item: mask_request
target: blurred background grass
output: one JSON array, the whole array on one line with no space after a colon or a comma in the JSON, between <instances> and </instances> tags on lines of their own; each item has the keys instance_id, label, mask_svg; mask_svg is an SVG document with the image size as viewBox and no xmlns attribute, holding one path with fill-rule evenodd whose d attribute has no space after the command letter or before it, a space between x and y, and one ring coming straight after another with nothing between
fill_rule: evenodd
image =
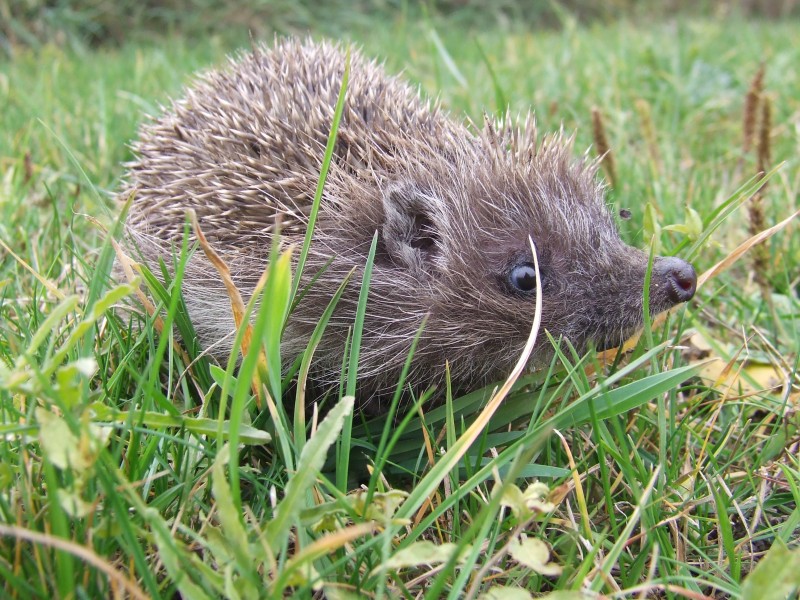
<instances>
[{"instance_id":1,"label":"blurred background grass","mask_svg":"<svg viewBox=\"0 0 800 600\"><path fill-rule=\"evenodd\" d=\"M4 0L0 5L0 44L7 54L19 45L36 46L45 43L102 45L169 35L197 36L218 34L237 36L244 32L258 39L277 33L295 33L312 28L323 34L336 35L359 25L366 26L400 12L410 16L440 17L465 31L485 28L496 23L507 28L559 27L567 14L582 24L614 21L622 18L654 23L673 15L715 18L730 17L780 19L800 15L800 0L668 0L661 2L634 0L574 0L546 1L499 0L495 2L480 0L436 0L420 3L397 0L336 0L321 2L310 0L239 0L220 3L213 0L49 0Z\"/></svg>"}]
</instances>

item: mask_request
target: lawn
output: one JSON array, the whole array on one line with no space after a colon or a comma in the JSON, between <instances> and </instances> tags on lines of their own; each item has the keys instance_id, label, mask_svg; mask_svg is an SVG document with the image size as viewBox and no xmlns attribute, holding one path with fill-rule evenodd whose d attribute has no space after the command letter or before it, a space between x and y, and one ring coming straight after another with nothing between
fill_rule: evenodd
<instances>
[{"instance_id":1,"label":"lawn","mask_svg":"<svg viewBox=\"0 0 800 600\"><path fill-rule=\"evenodd\" d=\"M352 400L329 401L325 421L295 407L295 387L245 360L240 370L211 364L167 331L190 332L178 288L145 275L142 283L166 326L126 311L136 286L113 280L113 237L122 209L114 198L138 125L192 82L195 72L213 67L252 43L242 28L204 35L148 35L91 45L69 36L48 42L17 40L0 63L0 497L0 572L4 598L239 598L284 597L524 598L558 592L551 597L788 598L800 591L800 375L800 234L793 216L800 207L800 20L696 16L581 22L564 12L554 26L406 10L322 23L311 32L354 43L440 100L454 118L482 122L483 113L535 114L540 130L574 132L575 154L609 148L601 166L624 239L634 245L690 260L705 279L694 300L653 324L623 356L559 354L550 369L521 375L502 401L491 388L447 399L444 406L371 420L351 412ZM282 299L292 277L287 260L275 260L265 293ZM282 329L266 316L255 331L269 348ZM271 382L272 399L251 390L261 375Z\"/></svg>"}]
</instances>

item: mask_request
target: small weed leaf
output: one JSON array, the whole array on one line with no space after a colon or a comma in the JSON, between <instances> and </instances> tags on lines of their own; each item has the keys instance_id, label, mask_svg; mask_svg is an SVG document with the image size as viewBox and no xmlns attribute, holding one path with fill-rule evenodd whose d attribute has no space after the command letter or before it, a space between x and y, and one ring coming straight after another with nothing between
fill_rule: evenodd
<instances>
[{"instance_id":1,"label":"small weed leaf","mask_svg":"<svg viewBox=\"0 0 800 600\"><path fill-rule=\"evenodd\" d=\"M687 206L685 212L684 222L665 226L663 228L664 231L673 231L684 235L692 242L696 241L703 234L703 224L702 219L697 211Z\"/></svg>"},{"instance_id":2,"label":"small weed leaf","mask_svg":"<svg viewBox=\"0 0 800 600\"><path fill-rule=\"evenodd\" d=\"M690 206L686 206L685 211L685 216L686 234L691 241L699 239L703 232L703 225L702 218L698 212Z\"/></svg>"},{"instance_id":3,"label":"small weed leaf","mask_svg":"<svg viewBox=\"0 0 800 600\"><path fill-rule=\"evenodd\" d=\"M341 515L348 513L354 513L370 521L376 521L383 524L390 520L402 503L407 497L408 493L402 490L390 490L386 492L377 492L373 494L369 504L366 503L367 495L366 491L357 491L339 499L335 502L327 502L302 511L300 517L302 524L311 527L314 532L333 531L340 529ZM393 520L393 524L402 526L410 524L408 520ZM351 510L347 511L343 505L346 503Z\"/></svg>"},{"instance_id":4,"label":"small weed leaf","mask_svg":"<svg viewBox=\"0 0 800 600\"><path fill-rule=\"evenodd\" d=\"M516 484L507 484L505 488L500 502L502 506L509 507L516 518L518 522L525 522L539 514L552 512L555 508L555 504L546 500L550 492L546 485L540 482L536 482L528 486L524 493Z\"/></svg>"},{"instance_id":5,"label":"small weed leaf","mask_svg":"<svg viewBox=\"0 0 800 600\"><path fill-rule=\"evenodd\" d=\"M66 316L77 308L79 301L78 297L73 295L66 298L55 307L37 330L30 342L24 356L30 361L39 347L56 328Z\"/></svg>"},{"instance_id":6,"label":"small weed leaf","mask_svg":"<svg viewBox=\"0 0 800 600\"><path fill-rule=\"evenodd\" d=\"M793 597L792 594L800 591L800 547L790 550L780 541L775 543L745 580L741 592L741 600L783 600Z\"/></svg>"},{"instance_id":7,"label":"small weed leaf","mask_svg":"<svg viewBox=\"0 0 800 600\"><path fill-rule=\"evenodd\" d=\"M43 454L53 465L62 470L73 469L79 473L87 470L93 463L93 457L83 451L78 437L72 433L67 423L60 417L43 408L36 408L36 418L40 425L39 434L39 441Z\"/></svg>"},{"instance_id":8,"label":"small weed leaf","mask_svg":"<svg viewBox=\"0 0 800 600\"><path fill-rule=\"evenodd\" d=\"M211 364L209 367L209 371L213 380L221 390L225 388L229 398L231 395L231 390L235 389L238 381L237 377L233 374L229 374L223 369L217 365ZM226 378L229 380L229 386L225 387Z\"/></svg>"},{"instance_id":9,"label":"small weed leaf","mask_svg":"<svg viewBox=\"0 0 800 600\"><path fill-rule=\"evenodd\" d=\"M354 498L353 507L358 514L369 520L384 521L391 518L395 513L399 507L408 496L408 493L402 490L391 490L384 493L374 493L368 504L366 503L367 495L365 492L358 492Z\"/></svg>"},{"instance_id":10,"label":"small weed leaf","mask_svg":"<svg viewBox=\"0 0 800 600\"><path fill-rule=\"evenodd\" d=\"M459 549L459 545L452 543L435 544L426 540L412 543L407 547L400 550L373 571L373 575L378 570L397 570L405 568L447 563ZM461 548L457 562L462 562L463 557L471 551L471 546L467 545Z\"/></svg>"},{"instance_id":11,"label":"small weed leaf","mask_svg":"<svg viewBox=\"0 0 800 600\"><path fill-rule=\"evenodd\" d=\"M560 575L562 571L562 567L550 561L550 550L546 543L536 538L529 538L522 536L514 539L509 546L509 552L513 559L522 565L540 574L550 576L556 576Z\"/></svg>"},{"instance_id":12,"label":"small weed leaf","mask_svg":"<svg viewBox=\"0 0 800 600\"><path fill-rule=\"evenodd\" d=\"M56 372L56 385L55 390L60 401L61 407L68 410L77 406L84 394L83 382L91 378L97 370L98 366L94 358L83 358L70 363L60 368Z\"/></svg>"},{"instance_id":13,"label":"small weed leaf","mask_svg":"<svg viewBox=\"0 0 800 600\"><path fill-rule=\"evenodd\" d=\"M100 452L109 442L111 430L90 424L86 419L81 420L81 431L79 436L74 434L65 420L44 408L39 407L35 411L36 420L39 424L39 442L42 453L51 464L63 471L70 471L72 476L64 489L60 489L58 493L59 502L66 513L75 518L85 517L93 510L93 504L83 499L86 483L92 473Z\"/></svg>"},{"instance_id":14,"label":"small weed leaf","mask_svg":"<svg viewBox=\"0 0 800 600\"><path fill-rule=\"evenodd\" d=\"M288 563L282 573L283 579L282 583L284 588L307 586L310 582L319 580L319 576L311 561L307 560L297 564Z\"/></svg>"},{"instance_id":15,"label":"small weed leaf","mask_svg":"<svg viewBox=\"0 0 800 600\"><path fill-rule=\"evenodd\" d=\"M91 310L71 331L65 343L52 356L44 365L43 370L48 377L65 359L70 351L78 347L81 340L86 334L105 313L110 308L116 303L134 292L136 288L129 284L122 284L113 288L101 297Z\"/></svg>"}]
</instances>

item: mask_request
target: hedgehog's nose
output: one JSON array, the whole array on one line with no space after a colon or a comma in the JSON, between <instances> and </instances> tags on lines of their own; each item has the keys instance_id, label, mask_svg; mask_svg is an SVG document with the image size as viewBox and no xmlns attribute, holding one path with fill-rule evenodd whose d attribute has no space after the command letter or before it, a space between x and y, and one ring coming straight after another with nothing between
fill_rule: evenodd
<instances>
[{"instance_id":1,"label":"hedgehog's nose","mask_svg":"<svg viewBox=\"0 0 800 600\"><path fill-rule=\"evenodd\" d=\"M661 257L654 263L652 275L653 282L665 286L667 297L675 304L689 301L695 294L697 282L697 275L692 265L685 261L676 257Z\"/></svg>"}]
</instances>

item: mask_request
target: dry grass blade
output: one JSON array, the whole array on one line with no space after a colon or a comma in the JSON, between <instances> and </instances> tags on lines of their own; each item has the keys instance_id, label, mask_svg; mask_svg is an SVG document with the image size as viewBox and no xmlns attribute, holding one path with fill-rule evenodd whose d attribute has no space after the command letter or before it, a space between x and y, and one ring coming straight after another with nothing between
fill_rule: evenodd
<instances>
[{"instance_id":1,"label":"dry grass blade","mask_svg":"<svg viewBox=\"0 0 800 600\"><path fill-rule=\"evenodd\" d=\"M715 596L710 596L684 587L671 584L663 584L648 583L628 588L624 591L628 595L638 592L642 594L652 594L648 597L660 597L662 595L654 593L660 591L668 591L690 600L715 600Z\"/></svg>"},{"instance_id":2,"label":"dry grass blade","mask_svg":"<svg viewBox=\"0 0 800 600\"><path fill-rule=\"evenodd\" d=\"M723 272L738 260L750 249L754 246L766 240L784 228L794 219L800 214L800 209L787 218L772 227L761 232L751 237L740 245L721 261L706 271L698 278L697 289L699 289L709 280Z\"/></svg>"},{"instance_id":3,"label":"dry grass blade","mask_svg":"<svg viewBox=\"0 0 800 600\"><path fill-rule=\"evenodd\" d=\"M296 554L292 560L299 564L315 560L320 557L328 555L356 539L373 533L377 528L377 524L373 522L367 522L348 526L330 533L316 540Z\"/></svg>"},{"instance_id":4,"label":"dry grass blade","mask_svg":"<svg viewBox=\"0 0 800 600\"><path fill-rule=\"evenodd\" d=\"M233 319L237 328L242 326L246 309L241 294L232 279L229 267L208 242L200 227L195 210L188 210L194 233L200 246L208 260L214 266L223 282L230 300ZM242 336L242 353L246 354L250 346L252 333L252 327L248 324Z\"/></svg>"},{"instance_id":5,"label":"dry grass blade","mask_svg":"<svg viewBox=\"0 0 800 600\"><path fill-rule=\"evenodd\" d=\"M591 520L589 515L586 497L582 486L581 479L572 451L566 439L560 431L555 430L555 433L561 441L565 452L567 456L575 491L576 498L583 522L584 530L584 534L588 540L592 538L590 526Z\"/></svg>"},{"instance_id":6,"label":"dry grass blade","mask_svg":"<svg viewBox=\"0 0 800 600\"><path fill-rule=\"evenodd\" d=\"M542 303L540 270L537 251L532 239L529 239L536 273L536 288L537 292L534 318L530 334L522 353L512 372L503 384L492 397L485 408L480 414L465 435L469 435L474 432L473 440L487 424L489 420L527 366L536 341L541 323Z\"/></svg>"},{"instance_id":7,"label":"dry grass blade","mask_svg":"<svg viewBox=\"0 0 800 600\"><path fill-rule=\"evenodd\" d=\"M201 248L208 259L218 272L225 287L231 303L231 312L237 329L242 327L247 309L240 292L232 279L229 267L208 242L201 229L195 211L190 210L189 214L195 235ZM254 371L254 379L251 384L253 391L256 396L259 409L263 406L262 398L269 396L264 386L261 385L258 379L259 368ZM252 340L252 325L248 322L242 334L241 349L242 356L246 355L250 348ZM269 267L267 267L260 278L254 291L253 296L257 295L264 285ZM266 372L267 362L263 349L259 349L259 364Z\"/></svg>"}]
</instances>

